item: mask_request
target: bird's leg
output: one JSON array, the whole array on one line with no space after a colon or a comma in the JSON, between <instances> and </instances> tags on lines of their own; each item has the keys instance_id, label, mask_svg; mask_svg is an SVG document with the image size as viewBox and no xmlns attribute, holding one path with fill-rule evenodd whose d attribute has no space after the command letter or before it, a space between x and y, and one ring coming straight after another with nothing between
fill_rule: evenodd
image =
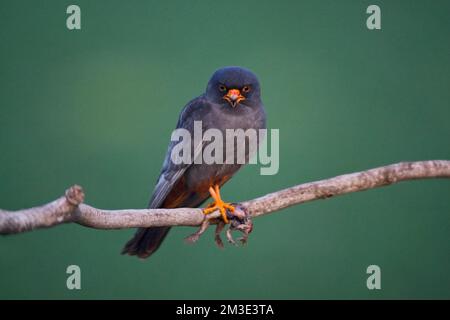
<instances>
[{"instance_id":1,"label":"bird's leg","mask_svg":"<svg viewBox=\"0 0 450 320\"><path fill-rule=\"evenodd\" d=\"M203 213L206 215L218 210L220 211L222 218L225 223L229 223L229 221L227 215L227 210L229 210L232 214L235 210L234 206L229 203L226 203L221 199L219 185L214 185L214 187L209 187L209 192L214 201L205 208L203 209Z\"/></svg>"}]
</instances>

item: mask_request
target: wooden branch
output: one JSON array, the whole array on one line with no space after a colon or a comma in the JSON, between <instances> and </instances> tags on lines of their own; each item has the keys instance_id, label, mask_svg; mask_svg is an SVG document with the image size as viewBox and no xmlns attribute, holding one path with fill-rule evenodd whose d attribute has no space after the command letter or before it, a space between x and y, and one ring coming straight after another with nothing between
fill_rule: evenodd
<instances>
[{"instance_id":1,"label":"wooden branch","mask_svg":"<svg viewBox=\"0 0 450 320\"><path fill-rule=\"evenodd\" d=\"M170 226L200 226L206 221L201 209L195 208L160 209L140 209L106 210L98 209L82 203L84 199L84 193L80 186L75 185L68 189L63 197L42 206L15 211L0 210L0 234L13 234L70 222L97 229L115 229L137 227ZM450 161L444 160L429 160L431 161L404 162L355 173L347 174L324 180L302 184L282 190L251 200L240 203L239 206L252 217L256 217L298 204L319 199L323 199L343 194L366 190L388 185L406 180L433 178L450 178ZM216 212L208 216L213 221L221 216Z\"/></svg>"}]
</instances>

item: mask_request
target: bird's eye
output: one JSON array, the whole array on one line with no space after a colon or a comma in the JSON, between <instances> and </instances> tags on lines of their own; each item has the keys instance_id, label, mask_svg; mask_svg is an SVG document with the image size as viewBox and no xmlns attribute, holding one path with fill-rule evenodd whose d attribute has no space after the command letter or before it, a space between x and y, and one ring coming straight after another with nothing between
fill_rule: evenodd
<instances>
[{"instance_id":1,"label":"bird's eye","mask_svg":"<svg viewBox=\"0 0 450 320\"><path fill-rule=\"evenodd\" d=\"M224 85L219 85L219 90L223 92L226 91L226 86Z\"/></svg>"},{"instance_id":2,"label":"bird's eye","mask_svg":"<svg viewBox=\"0 0 450 320\"><path fill-rule=\"evenodd\" d=\"M243 92L246 93L250 91L250 87L248 86L244 86L242 89Z\"/></svg>"}]
</instances>

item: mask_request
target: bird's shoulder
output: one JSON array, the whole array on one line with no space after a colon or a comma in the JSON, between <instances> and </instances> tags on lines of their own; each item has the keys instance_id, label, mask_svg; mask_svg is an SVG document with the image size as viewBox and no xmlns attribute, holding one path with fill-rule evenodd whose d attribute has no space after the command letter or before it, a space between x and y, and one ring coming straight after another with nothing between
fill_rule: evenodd
<instances>
[{"instance_id":1,"label":"bird's shoulder","mask_svg":"<svg viewBox=\"0 0 450 320\"><path fill-rule=\"evenodd\" d=\"M177 128L185 128L192 125L193 121L200 119L209 113L212 109L212 103L206 99L205 95L203 94L188 102L184 107L180 113L177 125Z\"/></svg>"}]
</instances>

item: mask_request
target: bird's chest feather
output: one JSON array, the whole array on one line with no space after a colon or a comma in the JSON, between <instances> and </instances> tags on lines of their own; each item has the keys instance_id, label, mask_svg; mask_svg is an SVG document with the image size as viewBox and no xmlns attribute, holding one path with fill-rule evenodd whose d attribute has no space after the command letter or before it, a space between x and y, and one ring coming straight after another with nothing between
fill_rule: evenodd
<instances>
[{"instance_id":1,"label":"bird's chest feather","mask_svg":"<svg viewBox=\"0 0 450 320\"><path fill-rule=\"evenodd\" d=\"M230 135L238 129L254 131L256 138L255 144L259 144L258 131L265 128L265 120L263 114L257 110L239 110L235 113L219 110L210 113L202 120L203 124L203 133L209 129L218 129L221 133L222 143L219 152L222 152L222 162L207 164L204 160L202 164L194 164L186 171L186 181L189 186L198 189L209 188L210 185L215 184L223 185L229 178L240 169L243 164L248 162L249 158L249 141L247 137L243 140ZM244 163L238 160L237 152L243 153ZM210 143L205 143L203 150L203 158L209 154L205 152L206 146ZM231 158L232 163L228 163Z\"/></svg>"}]
</instances>

